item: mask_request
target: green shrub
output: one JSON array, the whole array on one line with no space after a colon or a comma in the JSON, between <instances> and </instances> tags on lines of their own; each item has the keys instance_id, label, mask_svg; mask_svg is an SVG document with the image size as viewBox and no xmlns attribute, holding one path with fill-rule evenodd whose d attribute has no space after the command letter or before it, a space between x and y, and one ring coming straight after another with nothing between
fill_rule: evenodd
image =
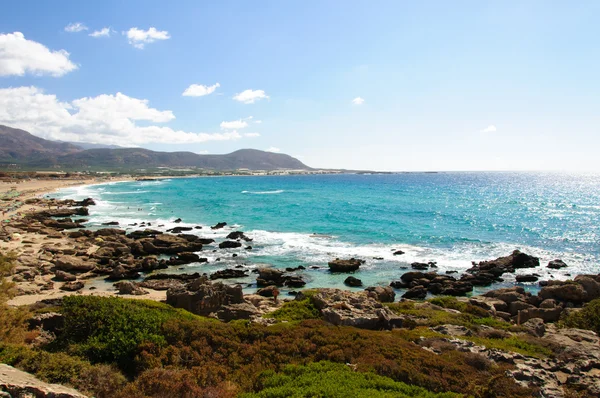
<instances>
[{"instance_id":1,"label":"green shrub","mask_svg":"<svg viewBox=\"0 0 600 398\"><path fill-rule=\"evenodd\" d=\"M259 392L240 395L245 398L310 397L329 397L333 398L362 397L418 397L445 398L458 397L458 394L450 393L432 393L422 388L413 386L371 373L353 372L350 366L324 361L301 366L297 365L288 365L279 373L272 371L263 372L259 377Z\"/></svg>"},{"instance_id":2,"label":"green shrub","mask_svg":"<svg viewBox=\"0 0 600 398\"><path fill-rule=\"evenodd\" d=\"M575 312L571 312L568 316L564 317L559 323L559 327L575 328L591 330L599 334L600 334L600 299L595 299L584 305L584 307L580 310Z\"/></svg>"},{"instance_id":3,"label":"green shrub","mask_svg":"<svg viewBox=\"0 0 600 398\"><path fill-rule=\"evenodd\" d=\"M264 316L266 318L273 318L279 321L298 321L310 319L318 319L321 317L320 312L311 302L309 297L302 300L294 300L286 303L278 309Z\"/></svg>"},{"instance_id":4,"label":"green shrub","mask_svg":"<svg viewBox=\"0 0 600 398\"><path fill-rule=\"evenodd\" d=\"M112 297L108 298L89 296L72 296L64 297L62 311L65 318L64 328L56 343L58 347L68 347L70 351L84 356L92 362L118 363L122 370L130 371L131 358L135 355L138 345L147 341L164 346L165 340L161 332L161 327L163 323L171 319L196 319L194 315L182 310L178 310L168 305L146 300L127 300Z\"/></svg>"}]
</instances>

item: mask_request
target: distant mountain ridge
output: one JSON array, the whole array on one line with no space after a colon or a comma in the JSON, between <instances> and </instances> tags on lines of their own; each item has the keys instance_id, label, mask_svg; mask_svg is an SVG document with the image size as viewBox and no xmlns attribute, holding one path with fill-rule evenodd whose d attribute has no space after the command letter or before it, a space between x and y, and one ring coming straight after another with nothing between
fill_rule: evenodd
<instances>
[{"instance_id":1,"label":"distant mountain ridge","mask_svg":"<svg viewBox=\"0 0 600 398\"><path fill-rule=\"evenodd\" d=\"M140 148L104 148L84 149L75 143L57 142L43 139L22 130L0 125L0 164L17 164L25 167L38 168L58 167L68 169L83 169L92 168L117 169L154 168L158 167L195 168L210 169L219 171L243 169L254 170L279 170L283 169L304 170L312 169L296 159L286 154L268 152L252 149L242 149L225 155L201 155L190 152L161 152Z\"/></svg>"}]
</instances>

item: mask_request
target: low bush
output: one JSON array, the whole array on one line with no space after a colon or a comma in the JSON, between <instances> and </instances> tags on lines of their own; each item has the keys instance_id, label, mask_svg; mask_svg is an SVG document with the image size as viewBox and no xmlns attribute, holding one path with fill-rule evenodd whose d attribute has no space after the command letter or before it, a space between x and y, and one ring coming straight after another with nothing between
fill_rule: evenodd
<instances>
[{"instance_id":1,"label":"low bush","mask_svg":"<svg viewBox=\"0 0 600 398\"><path fill-rule=\"evenodd\" d=\"M312 303L308 297L301 300L294 300L286 303L278 309L264 316L266 318L273 318L279 321L298 321L310 319L318 319L321 317L320 312Z\"/></svg>"},{"instance_id":2,"label":"low bush","mask_svg":"<svg viewBox=\"0 0 600 398\"><path fill-rule=\"evenodd\" d=\"M560 327L585 329L590 330L600 334L600 299L595 299L584 305L584 306L581 310L571 313L563 318L559 323Z\"/></svg>"},{"instance_id":3,"label":"low bush","mask_svg":"<svg viewBox=\"0 0 600 398\"><path fill-rule=\"evenodd\" d=\"M434 398L450 398L460 396L453 393L432 393L422 388L413 386L371 373L354 372L348 365L333 363L324 361L305 365L289 365L283 368L281 372L265 371L258 378L258 391L254 393L242 394L243 398L329 397L334 398L361 397L411 397Z\"/></svg>"}]
</instances>

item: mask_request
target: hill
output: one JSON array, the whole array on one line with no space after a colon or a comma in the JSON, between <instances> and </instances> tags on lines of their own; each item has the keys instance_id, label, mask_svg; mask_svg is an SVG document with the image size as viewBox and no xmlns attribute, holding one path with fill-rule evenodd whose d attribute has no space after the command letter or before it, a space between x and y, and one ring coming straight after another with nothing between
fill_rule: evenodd
<instances>
[{"instance_id":1,"label":"hill","mask_svg":"<svg viewBox=\"0 0 600 398\"><path fill-rule=\"evenodd\" d=\"M268 152L252 149L242 149L225 155L201 155L190 152L162 152L139 148L100 148L84 149L77 143L56 142L37 137L23 130L0 125L0 164L18 164L24 167L35 168L43 168L54 167L68 169L104 169L109 170L166 167L183 168L187 167L217 170L234 170L238 169L261 170L298 169L308 170L310 168L291 156L284 154Z\"/></svg>"}]
</instances>

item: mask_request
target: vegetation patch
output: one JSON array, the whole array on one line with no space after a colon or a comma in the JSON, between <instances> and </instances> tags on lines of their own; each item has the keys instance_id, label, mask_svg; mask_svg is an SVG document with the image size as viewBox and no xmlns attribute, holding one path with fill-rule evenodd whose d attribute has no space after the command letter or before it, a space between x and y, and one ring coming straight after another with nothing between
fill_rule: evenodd
<instances>
[{"instance_id":1,"label":"vegetation patch","mask_svg":"<svg viewBox=\"0 0 600 398\"><path fill-rule=\"evenodd\" d=\"M302 300L294 300L286 303L280 308L268 314L264 315L265 318L273 318L279 321L288 321L288 322L305 320L310 319L318 319L321 317L320 312L312 303L309 297Z\"/></svg>"},{"instance_id":2,"label":"vegetation patch","mask_svg":"<svg viewBox=\"0 0 600 398\"><path fill-rule=\"evenodd\" d=\"M600 299L595 299L584 305L584 306L581 310L571 313L563 318L559 323L559 327L571 328L575 328L591 330L599 334L600 334Z\"/></svg>"}]
</instances>

